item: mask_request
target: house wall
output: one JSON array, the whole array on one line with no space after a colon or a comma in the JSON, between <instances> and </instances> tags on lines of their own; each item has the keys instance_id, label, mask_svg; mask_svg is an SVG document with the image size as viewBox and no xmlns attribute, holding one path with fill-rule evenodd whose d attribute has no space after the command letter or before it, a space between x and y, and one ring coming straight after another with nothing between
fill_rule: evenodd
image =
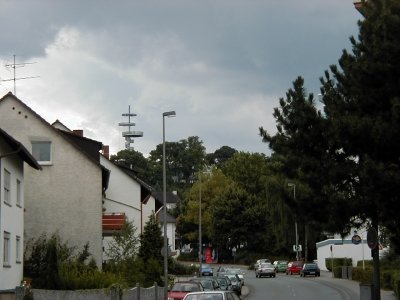
<instances>
[{"instance_id":1,"label":"house wall","mask_svg":"<svg viewBox=\"0 0 400 300\"><path fill-rule=\"evenodd\" d=\"M318 264L321 270L328 270L328 266L326 266L325 261L326 258L351 258L353 267L357 266L357 261L368 260L372 260L371 251L372 250L368 247L366 239L364 239L363 242L357 245L353 244L350 239L341 240L343 239L329 239L322 242L317 243L317 256ZM332 247L332 253L331 250L331 245Z\"/></svg>"},{"instance_id":2,"label":"house wall","mask_svg":"<svg viewBox=\"0 0 400 300\"><path fill-rule=\"evenodd\" d=\"M40 139L52 141L52 165L42 165L43 169L39 174L30 168L25 171L25 241L38 237L43 234L49 235L57 233L61 236L63 242L67 242L69 246L77 246L80 251L86 243L89 243L89 250L96 260L97 264L101 267L102 257L102 174L100 165L92 161L68 142L53 128L12 97L7 97L0 102L0 126L24 145L28 150L32 150L31 141Z\"/></svg>"},{"instance_id":3,"label":"house wall","mask_svg":"<svg viewBox=\"0 0 400 300\"><path fill-rule=\"evenodd\" d=\"M104 203L105 213L125 213L129 221L132 222L137 229L137 234L141 233L141 192L141 187L139 183L134 180L103 156L101 156L100 161L102 165L111 171L108 188L105 192L106 196Z\"/></svg>"},{"instance_id":4,"label":"house wall","mask_svg":"<svg viewBox=\"0 0 400 300\"><path fill-rule=\"evenodd\" d=\"M146 222L150 219L150 216L155 214L156 210L156 206L155 202L157 201L155 199L152 195L148 200L146 204L142 206L143 220L144 220L143 225L144 228Z\"/></svg>"},{"instance_id":5,"label":"house wall","mask_svg":"<svg viewBox=\"0 0 400 300\"><path fill-rule=\"evenodd\" d=\"M175 241L176 237L175 233L176 229L176 224L174 223L168 223L167 226L167 230L168 244L170 247L171 251L175 251L176 249Z\"/></svg>"},{"instance_id":6,"label":"house wall","mask_svg":"<svg viewBox=\"0 0 400 300\"><path fill-rule=\"evenodd\" d=\"M23 197L23 192L21 196L21 205L17 205L17 179L20 181L23 187L23 162L15 155L0 158L0 161L0 219L0 290L4 290L13 289L20 284L23 277L23 249L22 249L24 234L23 208L24 204ZM4 204L4 168L11 174L10 189L10 204ZM4 232L8 233L10 237L9 258L10 258L8 266L4 264ZM12 151L0 137L0 156ZM17 237L20 238L19 260L17 260Z\"/></svg>"}]
</instances>

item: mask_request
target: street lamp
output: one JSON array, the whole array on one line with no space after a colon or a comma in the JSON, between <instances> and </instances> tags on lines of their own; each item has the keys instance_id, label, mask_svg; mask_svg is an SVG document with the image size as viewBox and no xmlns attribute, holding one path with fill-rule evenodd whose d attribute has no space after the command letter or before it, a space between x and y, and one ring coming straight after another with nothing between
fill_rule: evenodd
<instances>
[{"instance_id":1,"label":"street lamp","mask_svg":"<svg viewBox=\"0 0 400 300\"><path fill-rule=\"evenodd\" d=\"M172 117L176 116L175 111L168 111L170 112L165 112L162 114L163 118L163 205L164 235L164 249L163 253L164 257L164 280L165 284L164 295L164 299L167 299L168 295L168 259L167 261L168 255L168 249L167 226L167 215L166 192L166 170L165 147L165 117Z\"/></svg>"},{"instance_id":2,"label":"street lamp","mask_svg":"<svg viewBox=\"0 0 400 300\"><path fill-rule=\"evenodd\" d=\"M296 246L295 244L296 250L296 259L298 262L299 258L299 252L298 237L297 222L297 218L295 214L295 230ZM293 183L288 183L289 188L290 187L293 187L293 196L295 202L296 200L296 185Z\"/></svg>"},{"instance_id":3,"label":"street lamp","mask_svg":"<svg viewBox=\"0 0 400 300\"><path fill-rule=\"evenodd\" d=\"M201 181L201 172L200 170L199 177L199 254L198 252L199 259L199 277L203 276L202 275L202 200Z\"/></svg>"}]
</instances>

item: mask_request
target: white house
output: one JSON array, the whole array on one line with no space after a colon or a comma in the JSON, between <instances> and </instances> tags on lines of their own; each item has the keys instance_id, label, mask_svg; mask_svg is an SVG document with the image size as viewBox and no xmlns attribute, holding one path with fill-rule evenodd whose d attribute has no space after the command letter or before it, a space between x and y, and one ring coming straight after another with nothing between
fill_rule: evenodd
<instances>
[{"instance_id":1,"label":"white house","mask_svg":"<svg viewBox=\"0 0 400 300\"><path fill-rule=\"evenodd\" d=\"M160 206L152 195L150 186L136 176L132 170L126 167L118 165L112 162L105 156L101 156L100 163L110 171L110 176L108 186L103 195L104 199L103 228L103 237L104 235L103 245L106 253L109 242L116 231L120 230L124 220L131 221L136 228L136 235L143 233L144 224L149 220L150 215L155 213ZM103 260L107 260L106 255Z\"/></svg>"},{"instance_id":2,"label":"white house","mask_svg":"<svg viewBox=\"0 0 400 300\"><path fill-rule=\"evenodd\" d=\"M39 163L43 169L39 177L31 168L25 171L24 177L25 211L25 240L38 237L43 234L50 235L56 233L71 246L75 246L80 250L88 243L90 252L95 259L98 266L102 266L102 236L103 192L107 184L109 172L100 165L100 151L102 147L102 143L82 137L80 132L67 132L51 125L19 99L10 92L0 99L0 126L27 148Z\"/></svg>"},{"instance_id":3,"label":"white house","mask_svg":"<svg viewBox=\"0 0 400 300\"><path fill-rule=\"evenodd\" d=\"M23 189L24 183L24 161L35 170L41 170L41 167L25 147L6 132L0 128L0 290L8 290L13 289L20 284L23 278L23 253L24 231L24 193Z\"/></svg>"},{"instance_id":4,"label":"white house","mask_svg":"<svg viewBox=\"0 0 400 300\"><path fill-rule=\"evenodd\" d=\"M357 266L357 262L360 261L372 260L371 250L368 246L367 241L367 231L365 228L360 230L353 230L351 234L347 235L343 240L337 233L332 239L329 239L316 243L317 253L317 259L321 270L328 270L328 266L326 266L325 262L326 258L351 258L353 266ZM387 249L380 245L380 255L382 255ZM361 239L356 239L358 244L352 243L354 242L352 239L355 234Z\"/></svg>"},{"instance_id":5,"label":"white house","mask_svg":"<svg viewBox=\"0 0 400 300\"><path fill-rule=\"evenodd\" d=\"M167 214L167 218L165 223L164 218L163 207L159 208L156 213L157 219L162 227L162 233L164 236L164 227L166 223L168 245L173 255L178 254L176 242L177 244L176 227L176 220L167 210L175 208L179 199L178 194L174 191L172 192L167 192L166 194ZM153 196L157 199L163 204L163 192L153 192Z\"/></svg>"}]
</instances>

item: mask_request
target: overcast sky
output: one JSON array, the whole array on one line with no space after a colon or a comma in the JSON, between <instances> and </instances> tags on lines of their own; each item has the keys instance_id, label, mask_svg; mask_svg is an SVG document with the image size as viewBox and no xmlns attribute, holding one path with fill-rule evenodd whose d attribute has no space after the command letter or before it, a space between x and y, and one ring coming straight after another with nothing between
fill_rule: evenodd
<instances>
[{"instance_id":1,"label":"overcast sky","mask_svg":"<svg viewBox=\"0 0 400 300\"><path fill-rule=\"evenodd\" d=\"M110 153L115 154L126 146L121 132L126 129L117 124L129 120L121 114L128 112L128 107L138 115L130 120L137 124L133 129L144 133L143 137L135 139L132 147L146 155L162 142L162 112L176 110L176 118L166 119L166 141L177 141L197 135L204 143L208 154L226 145L241 151L271 154L268 145L262 142L258 132L260 125L274 134L276 125L272 113L297 76L304 77L307 91L317 96L320 87L319 79L331 64L337 64L343 49L350 48L349 37L358 34L357 21L362 17L354 8L352 0L152 0L110 1L0 0L0 97L9 91L14 92L13 75L13 69L4 66L13 63L14 53L17 63L33 62L16 69L16 78L35 76L41 77L16 81L16 96L51 124L57 119L71 129L83 129L85 136L110 146Z\"/></svg>"}]
</instances>

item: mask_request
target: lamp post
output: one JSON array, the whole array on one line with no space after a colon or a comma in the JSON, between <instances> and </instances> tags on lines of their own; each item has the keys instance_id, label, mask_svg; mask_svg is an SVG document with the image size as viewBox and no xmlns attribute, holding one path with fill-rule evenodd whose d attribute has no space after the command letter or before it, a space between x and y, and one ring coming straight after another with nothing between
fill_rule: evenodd
<instances>
[{"instance_id":1,"label":"lamp post","mask_svg":"<svg viewBox=\"0 0 400 300\"><path fill-rule=\"evenodd\" d=\"M203 276L202 275L202 199L201 180L201 171L199 174L199 250L198 254L199 258L199 277Z\"/></svg>"},{"instance_id":2,"label":"lamp post","mask_svg":"<svg viewBox=\"0 0 400 300\"><path fill-rule=\"evenodd\" d=\"M168 249L167 226L167 214L166 191L166 170L165 147L165 117L172 117L176 116L175 111L168 111L170 112L165 112L161 115L163 115L163 217L164 223L163 221L164 229L164 249L163 253L164 257L164 281L165 285L164 292L164 299L166 300L168 296L168 259L167 261L168 255Z\"/></svg>"},{"instance_id":3,"label":"lamp post","mask_svg":"<svg viewBox=\"0 0 400 300\"><path fill-rule=\"evenodd\" d=\"M299 252L298 237L297 222L297 218L295 215L295 232L296 246L295 244L296 250L296 259L298 262L299 258ZM288 183L289 188L290 187L293 187L293 194L294 202L296 199L296 185L293 183Z\"/></svg>"}]
</instances>

